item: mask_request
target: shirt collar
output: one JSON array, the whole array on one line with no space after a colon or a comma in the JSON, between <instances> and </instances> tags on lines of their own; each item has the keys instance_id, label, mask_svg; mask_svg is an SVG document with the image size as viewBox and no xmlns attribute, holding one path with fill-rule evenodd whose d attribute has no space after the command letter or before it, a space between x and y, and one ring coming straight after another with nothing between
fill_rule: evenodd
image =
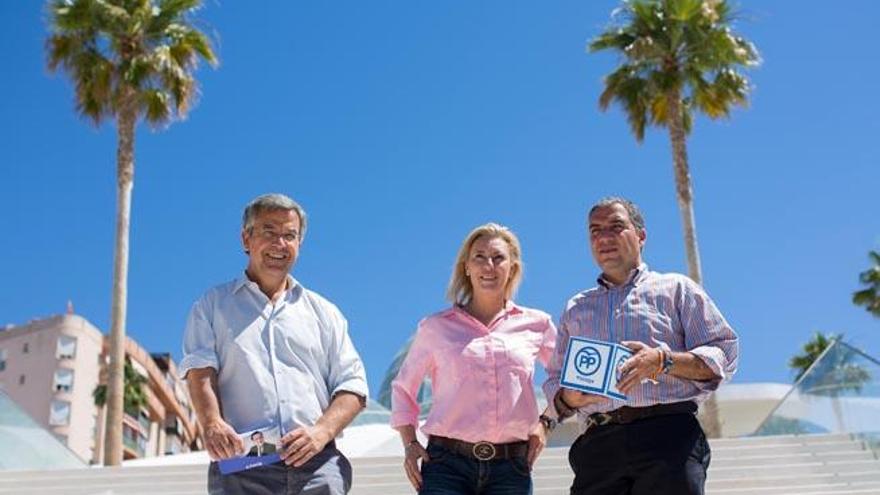
<instances>
[{"instance_id":1,"label":"shirt collar","mask_svg":"<svg viewBox=\"0 0 880 495\"><path fill-rule=\"evenodd\" d=\"M241 277L236 279L233 288L233 293L237 293L241 289L247 286L251 286L258 291L260 290L256 282L249 279L246 272L244 272ZM287 284L287 294L291 293L300 285L298 281L289 274L286 275Z\"/></svg>"},{"instance_id":2,"label":"shirt collar","mask_svg":"<svg viewBox=\"0 0 880 495\"><path fill-rule=\"evenodd\" d=\"M505 302L503 314L498 319L516 315L523 313L522 308L509 300ZM462 306L458 304L454 304L453 306L444 312L443 316L447 318L452 318L459 314L467 317L472 318Z\"/></svg>"},{"instance_id":3,"label":"shirt collar","mask_svg":"<svg viewBox=\"0 0 880 495\"><path fill-rule=\"evenodd\" d=\"M632 270L631 270L625 283L618 286L613 285L604 278L604 274L601 274L597 279L598 286L606 290L610 290L616 287L627 286L629 285L638 286L643 279L648 270L647 264L643 262L638 266Z\"/></svg>"}]
</instances>

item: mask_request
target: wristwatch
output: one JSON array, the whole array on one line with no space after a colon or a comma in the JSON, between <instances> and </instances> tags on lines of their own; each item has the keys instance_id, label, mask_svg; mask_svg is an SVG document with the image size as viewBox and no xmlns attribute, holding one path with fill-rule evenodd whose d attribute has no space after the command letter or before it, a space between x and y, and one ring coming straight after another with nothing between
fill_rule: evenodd
<instances>
[{"instance_id":1,"label":"wristwatch","mask_svg":"<svg viewBox=\"0 0 880 495\"><path fill-rule=\"evenodd\" d=\"M562 388L553 396L553 405L555 410L557 414L557 419L564 419L575 414L576 413L576 409L570 407L565 401L562 397Z\"/></svg>"},{"instance_id":2,"label":"wristwatch","mask_svg":"<svg viewBox=\"0 0 880 495\"><path fill-rule=\"evenodd\" d=\"M558 424L557 420L548 416L544 414L539 415L539 420L548 432L552 432Z\"/></svg>"},{"instance_id":3,"label":"wristwatch","mask_svg":"<svg viewBox=\"0 0 880 495\"><path fill-rule=\"evenodd\" d=\"M672 352L663 352L664 358L662 368L662 374L669 374L675 364L673 359Z\"/></svg>"}]
</instances>

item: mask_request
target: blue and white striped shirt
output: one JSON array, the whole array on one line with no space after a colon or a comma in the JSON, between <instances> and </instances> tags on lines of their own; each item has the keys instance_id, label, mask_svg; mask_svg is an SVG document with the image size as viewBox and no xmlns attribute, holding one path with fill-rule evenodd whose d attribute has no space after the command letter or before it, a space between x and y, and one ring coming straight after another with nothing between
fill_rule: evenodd
<instances>
[{"instance_id":1,"label":"blue and white striped shirt","mask_svg":"<svg viewBox=\"0 0 880 495\"><path fill-rule=\"evenodd\" d=\"M657 377L658 384L645 383L630 391L626 401L614 400L588 406L578 410L581 418L592 413L609 411L623 406L640 407L691 400L701 402L724 381L729 380L736 371L738 359L738 337L710 298L700 286L684 275L671 273L665 274L649 271L647 265L641 264L623 285L613 287L600 278L596 287L577 294L569 300L560 320L556 351L548 370L548 378L542 387L550 402L559 388L560 375L570 336L578 336L611 342L640 341L650 346L676 352L689 352L700 358L718 376L714 380L696 381L663 374Z\"/></svg>"}]
</instances>

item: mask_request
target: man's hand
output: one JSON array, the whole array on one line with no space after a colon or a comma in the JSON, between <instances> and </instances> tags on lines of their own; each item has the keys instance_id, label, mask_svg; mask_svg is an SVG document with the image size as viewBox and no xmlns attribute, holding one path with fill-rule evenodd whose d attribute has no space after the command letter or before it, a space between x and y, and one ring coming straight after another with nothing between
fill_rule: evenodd
<instances>
[{"instance_id":1,"label":"man's hand","mask_svg":"<svg viewBox=\"0 0 880 495\"><path fill-rule=\"evenodd\" d=\"M217 419L208 423L204 426L203 437L205 441L205 446L212 460L217 460L226 459L240 455L244 453L244 444L238 435L230 425L221 419Z\"/></svg>"},{"instance_id":2,"label":"man's hand","mask_svg":"<svg viewBox=\"0 0 880 495\"><path fill-rule=\"evenodd\" d=\"M308 427L299 427L283 436L281 439L282 450L280 454L281 459L285 464L300 467L317 454L322 451L332 438L331 433L318 425Z\"/></svg>"},{"instance_id":3,"label":"man's hand","mask_svg":"<svg viewBox=\"0 0 880 495\"><path fill-rule=\"evenodd\" d=\"M527 454L528 465L530 469L533 467L536 460L543 450L546 444L546 438L548 433L543 423L539 422L532 431L529 436L528 443L528 456Z\"/></svg>"},{"instance_id":4,"label":"man's hand","mask_svg":"<svg viewBox=\"0 0 880 495\"><path fill-rule=\"evenodd\" d=\"M577 390L562 388L561 391L561 398L568 407L572 409L578 409L592 404L596 404L604 401L608 401L610 399L598 395L585 393Z\"/></svg>"},{"instance_id":5,"label":"man's hand","mask_svg":"<svg viewBox=\"0 0 880 495\"><path fill-rule=\"evenodd\" d=\"M626 395L635 387L641 384L642 380L649 379L654 380L662 368L661 356L661 352L659 348L652 348L642 342L634 341L623 341L622 344L632 350L635 354L625 361L620 368L620 378L617 384L617 388Z\"/></svg>"},{"instance_id":6,"label":"man's hand","mask_svg":"<svg viewBox=\"0 0 880 495\"><path fill-rule=\"evenodd\" d=\"M405 450L405 455L404 464L405 472L410 482L417 492L421 489L422 479L419 461L424 462L429 462L430 458L427 452L418 441L414 441L406 445Z\"/></svg>"},{"instance_id":7,"label":"man's hand","mask_svg":"<svg viewBox=\"0 0 880 495\"><path fill-rule=\"evenodd\" d=\"M211 367L190 369L185 377L187 385L198 420L203 426L202 434L206 448L210 457L214 460L226 459L244 453L244 444L238 435L228 423L222 419L219 397L217 390L217 371Z\"/></svg>"}]
</instances>

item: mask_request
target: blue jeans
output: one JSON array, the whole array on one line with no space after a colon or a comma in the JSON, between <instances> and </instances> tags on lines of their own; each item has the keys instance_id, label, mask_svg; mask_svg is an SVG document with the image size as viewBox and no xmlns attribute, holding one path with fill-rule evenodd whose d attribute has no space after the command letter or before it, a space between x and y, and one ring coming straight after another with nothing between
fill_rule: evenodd
<instances>
[{"instance_id":1,"label":"blue jeans","mask_svg":"<svg viewBox=\"0 0 880 495\"><path fill-rule=\"evenodd\" d=\"M422 464L421 472L423 481L419 495L532 495L532 478L526 457L507 459L495 459L488 461L481 461L461 455L436 444L429 443L427 449L431 460Z\"/></svg>"}]
</instances>

